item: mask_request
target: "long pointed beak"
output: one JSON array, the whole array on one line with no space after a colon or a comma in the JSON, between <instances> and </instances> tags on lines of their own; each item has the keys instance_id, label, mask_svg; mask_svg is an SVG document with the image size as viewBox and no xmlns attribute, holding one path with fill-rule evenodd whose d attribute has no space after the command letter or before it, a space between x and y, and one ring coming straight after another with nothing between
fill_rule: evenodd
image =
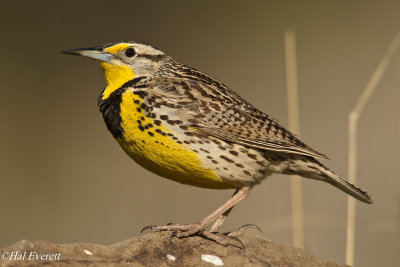
<instances>
[{"instance_id":1,"label":"long pointed beak","mask_svg":"<svg viewBox=\"0 0 400 267\"><path fill-rule=\"evenodd\" d=\"M109 53L108 52L104 52L102 47L94 47L92 48L81 48L62 51L62 53L66 54L82 56L86 57L105 62L112 63L110 62L113 56Z\"/></svg>"}]
</instances>

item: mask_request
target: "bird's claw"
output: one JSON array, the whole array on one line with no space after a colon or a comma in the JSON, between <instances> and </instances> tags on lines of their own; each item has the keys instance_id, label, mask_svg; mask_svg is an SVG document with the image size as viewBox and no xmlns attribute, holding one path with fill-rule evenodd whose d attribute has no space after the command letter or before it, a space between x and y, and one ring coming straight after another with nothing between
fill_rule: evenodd
<instances>
[{"instance_id":1,"label":"bird's claw","mask_svg":"<svg viewBox=\"0 0 400 267\"><path fill-rule=\"evenodd\" d=\"M143 227L140 232L141 233L142 233L147 230L151 229L151 230L155 227L157 226L153 225L148 225L144 227Z\"/></svg>"},{"instance_id":2,"label":"bird's claw","mask_svg":"<svg viewBox=\"0 0 400 267\"><path fill-rule=\"evenodd\" d=\"M245 248L244 243L238 238L234 236L226 236L231 240L233 240L237 242L238 244L239 242L239 245L235 245L234 243L229 244L231 245L238 248L243 250L244 252Z\"/></svg>"},{"instance_id":3,"label":"bird's claw","mask_svg":"<svg viewBox=\"0 0 400 267\"><path fill-rule=\"evenodd\" d=\"M252 228L258 230L262 235L263 233L263 232L261 228L256 225L252 224L246 224L233 231L229 232L222 233L224 234L224 235L232 237L235 237L243 235L246 229Z\"/></svg>"},{"instance_id":4,"label":"bird's claw","mask_svg":"<svg viewBox=\"0 0 400 267\"><path fill-rule=\"evenodd\" d=\"M234 236L229 236L221 233L215 232L210 232L204 231L199 234L200 235L219 244L224 246L228 246L230 245L234 247L236 247L240 249L245 250L245 247L242 241L238 238Z\"/></svg>"}]
</instances>

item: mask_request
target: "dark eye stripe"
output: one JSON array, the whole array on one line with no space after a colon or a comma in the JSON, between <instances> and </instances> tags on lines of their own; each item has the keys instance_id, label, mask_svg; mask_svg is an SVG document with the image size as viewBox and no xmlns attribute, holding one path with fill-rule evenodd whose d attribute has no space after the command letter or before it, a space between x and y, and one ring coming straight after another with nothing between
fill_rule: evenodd
<instances>
[{"instance_id":1,"label":"dark eye stripe","mask_svg":"<svg viewBox=\"0 0 400 267\"><path fill-rule=\"evenodd\" d=\"M157 62L165 58L165 55L156 55L142 54L138 54L137 57L146 58L152 61Z\"/></svg>"}]
</instances>

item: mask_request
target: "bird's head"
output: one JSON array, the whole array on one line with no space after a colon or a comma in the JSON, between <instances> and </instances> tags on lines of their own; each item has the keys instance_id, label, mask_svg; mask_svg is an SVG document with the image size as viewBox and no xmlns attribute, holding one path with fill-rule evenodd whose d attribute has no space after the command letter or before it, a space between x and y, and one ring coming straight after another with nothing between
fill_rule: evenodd
<instances>
[{"instance_id":1,"label":"bird's head","mask_svg":"<svg viewBox=\"0 0 400 267\"><path fill-rule=\"evenodd\" d=\"M151 45L134 42L119 42L96 47L73 49L62 52L68 54L82 56L94 59L100 61L102 66L107 84L107 88L103 93L103 99L107 98L111 93L127 82L138 76L150 75L158 70L166 56L163 52L151 46Z\"/></svg>"}]
</instances>

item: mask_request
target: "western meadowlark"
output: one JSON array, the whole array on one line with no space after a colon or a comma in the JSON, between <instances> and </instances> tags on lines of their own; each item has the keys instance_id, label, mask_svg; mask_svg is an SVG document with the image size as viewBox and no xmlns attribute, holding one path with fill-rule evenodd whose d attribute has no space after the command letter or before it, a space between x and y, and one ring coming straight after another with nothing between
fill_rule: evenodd
<instances>
[{"instance_id":1,"label":"western meadowlark","mask_svg":"<svg viewBox=\"0 0 400 267\"><path fill-rule=\"evenodd\" d=\"M136 42L118 42L102 46L69 50L63 53L87 57L100 61L107 85L98 99L98 104L108 129L126 153L140 165L158 175L181 183L199 187L217 189L236 189L234 195L218 209L198 223L192 224L170 224L163 226L150 226L143 228L155 231L172 231L176 237L199 235L226 245L246 228L255 225L246 225L233 232L222 234L218 233L219 228L233 207L239 202L248 196L252 188L266 177L274 173L293 174L330 183L343 191L364 202L371 203L371 199L367 193L344 180L320 163L316 158L326 159L326 156L312 149L283 127L274 119L254 107L221 82L201 72L177 62L163 52L150 45Z\"/></svg>"}]
</instances>

